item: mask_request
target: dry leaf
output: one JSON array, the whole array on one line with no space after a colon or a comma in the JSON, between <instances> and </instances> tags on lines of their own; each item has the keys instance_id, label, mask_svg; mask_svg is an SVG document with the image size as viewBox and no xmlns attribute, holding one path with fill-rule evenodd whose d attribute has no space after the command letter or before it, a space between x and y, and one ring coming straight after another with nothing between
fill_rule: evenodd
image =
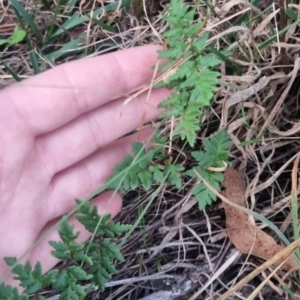
<instances>
[{"instance_id":1,"label":"dry leaf","mask_svg":"<svg viewBox=\"0 0 300 300\"><path fill-rule=\"evenodd\" d=\"M226 213L226 221L227 235L236 248L242 253L249 254L268 260L279 252L285 248L277 243L274 239L256 226L252 218L246 213L238 209L231 206L223 201L223 205ZM244 195L243 180L240 174L235 169L231 168L224 173L224 182L223 184L225 189L222 193L226 198L232 202L241 206L245 206L244 201ZM284 270L289 270L297 265L294 255L292 255L281 268ZM278 266L284 259L276 261Z\"/></svg>"}]
</instances>

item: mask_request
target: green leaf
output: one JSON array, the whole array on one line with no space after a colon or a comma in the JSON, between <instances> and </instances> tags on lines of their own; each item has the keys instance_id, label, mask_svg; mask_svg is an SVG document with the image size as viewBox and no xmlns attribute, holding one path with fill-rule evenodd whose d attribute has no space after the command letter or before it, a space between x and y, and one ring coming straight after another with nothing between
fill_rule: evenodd
<instances>
[{"instance_id":1,"label":"green leaf","mask_svg":"<svg viewBox=\"0 0 300 300\"><path fill-rule=\"evenodd\" d=\"M288 8L288 9L285 10L286 15L290 18L295 21L298 21L299 19L299 17L297 13L293 10Z\"/></svg>"},{"instance_id":2,"label":"green leaf","mask_svg":"<svg viewBox=\"0 0 300 300\"><path fill-rule=\"evenodd\" d=\"M68 269L69 274L76 278L78 280L88 280L92 278L92 275L88 275L81 267L75 266L70 266Z\"/></svg>"},{"instance_id":3,"label":"green leaf","mask_svg":"<svg viewBox=\"0 0 300 300\"><path fill-rule=\"evenodd\" d=\"M13 35L8 39L1 39L0 42L0 46L6 44L10 45L14 45L19 43L23 41L25 39L26 35L26 31L22 29L19 29L17 25L14 30Z\"/></svg>"},{"instance_id":4,"label":"green leaf","mask_svg":"<svg viewBox=\"0 0 300 300\"><path fill-rule=\"evenodd\" d=\"M106 286L105 285L108 279L104 276L103 275L101 271L102 270L98 270L95 274L93 278L93 282L97 285L100 291L102 292L104 291Z\"/></svg>"},{"instance_id":5,"label":"green leaf","mask_svg":"<svg viewBox=\"0 0 300 300\"><path fill-rule=\"evenodd\" d=\"M169 9L170 13L172 13L174 15L182 9L183 3L182 1L174 0L169 1L171 2L170 5Z\"/></svg>"},{"instance_id":6,"label":"green leaf","mask_svg":"<svg viewBox=\"0 0 300 300\"><path fill-rule=\"evenodd\" d=\"M73 231L74 229L74 225L70 225L68 221L67 217L63 216L63 218L61 222L61 226L59 231L59 235L62 240L65 244L69 244L71 242L75 240L79 237L80 233L81 232L78 232L74 234Z\"/></svg>"},{"instance_id":7,"label":"green leaf","mask_svg":"<svg viewBox=\"0 0 300 300\"><path fill-rule=\"evenodd\" d=\"M43 285L43 287L48 286L50 286L55 280L57 276L59 271L57 270L52 270L47 273L48 274L43 275L42 281Z\"/></svg>"},{"instance_id":8,"label":"green leaf","mask_svg":"<svg viewBox=\"0 0 300 300\"><path fill-rule=\"evenodd\" d=\"M187 26L185 32L185 36L189 38L192 38L196 36L202 25L200 22L195 24L194 24L190 26Z\"/></svg>"},{"instance_id":9,"label":"green leaf","mask_svg":"<svg viewBox=\"0 0 300 300\"><path fill-rule=\"evenodd\" d=\"M73 258L78 261L82 261L86 263L87 265L92 266L93 264L93 262L91 258L82 251L81 251L77 253L75 253L73 254Z\"/></svg>"},{"instance_id":10,"label":"green leaf","mask_svg":"<svg viewBox=\"0 0 300 300\"><path fill-rule=\"evenodd\" d=\"M26 21L29 25L33 32L34 32L40 43L42 43L43 39L43 38L39 30L34 22L33 18L28 14L20 2L16 0L9 0L10 3L15 9Z\"/></svg>"},{"instance_id":11,"label":"green leaf","mask_svg":"<svg viewBox=\"0 0 300 300\"><path fill-rule=\"evenodd\" d=\"M101 243L102 251L105 251L105 255L106 255L111 258L114 258L120 261L120 262L124 262L124 258L120 250L116 244L111 242L107 240L105 240Z\"/></svg>"},{"instance_id":12,"label":"green leaf","mask_svg":"<svg viewBox=\"0 0 300 300\"><path fill-rule=\"evenodd\" d=\"M16 274L15 279L20 281L21 286L25 288L25 293L30 294L38 292L41 288L42 286L42 282L41 284L42 279L41 264L38 262L35 266L33 270L29 261L26 262L24 266L21 264L17 263L17 259L12 257L7 257L9 258L4 258L8 266L12 267L16 264L12 271L13 274Z\"/></svg>"},{"instance_id":13,"label":"green leaf","mask_svg":"<svg viewBox=\"0 0 300 300\"><path fill-rule=\"evenodd\" d=\"M65 44L57 50L50 53L44 56L49 60L49 61L54 62L66 55L76 54L77 53L81 51L82 51L82 43L84 42L86 35L86 33L84 32L76 39L72 40Z\"/></svg>"},{"instance_id":14,"label":"green leaf","mask_svg":"<svg viewBox=\"0 0 300 300\"><path fill-rule=\"evenodd\" d=\"M163 182L164 178L164 174L162 170L161 171L162 166L161 166L157 164L158 165L151 166L153 167L149 170L153 173L153 179L156 184L161 184Z\"/></svg>"},{"instance_id":15,"label":"green leaf","mask_svg":"<svg viewBox=\"0 0 300 300\"><path fill-rule=\"evenodd\" d=\"M196 198L198 203L198 207L200 211L204 209L207 205L211 205L213 199L214 201L216 200L216 196L207 188L205 184L201 182L193 189L193 194Z\"/></svg>"},{"instance_id":16,"label":"green leaf","mask_svg":"<svg viewBox=\"0 0 300 300\"><path fill-rule=\"evenodd\" d=\"M197 174L198 174L208 182L218 191L220 191L220 185L223 180L223 178L222 174L218 172L214 172L204 169L200 167L196 167L191 170L187 172L187 175L194 178L198 178ZM216 201L217 198L215 194L202 182L201 182L195 186L192 192L198 201L198 205L200 210L204 209L207 205L211 205L212 201Z\"/></svg>"},{"instance_id":17,"label":"green leaf","mask_svg":"<svg viewBox=\"0 0 300 300\"><path fill-rule=\"evenodd\" d=\"M159 58L166 58L170 59L175 60L179 59L182 55L185 49L185 46L183 49L178 47L179 48L168 49L160 52Z\"/></svg>"},{"instance_id":18,"label":"green leaf","mask_svg":"<svg viewBox=\"0 0 300 300\"><path fill-rule=\"evenodd\" d=\"M139 184L139 178L137 174L133 172L132 172L128 175L130 179L130 186L132 190L134 190L138 188Z\"/></svg>"},{"instance_id":19,"label":"green leaf","mask_svg":"<svg viewBox=\"0 0 300 300\"><path fill-rule=\"evenodd\" d=\"M78 295L73 289L71 285L69 286L63 291L62 292L59 299L62 300L79 300L79 296Z\"/></svg>"},{"instance_id":20,"label":"green leaf","mask_svg":"<svg viewBox=\"0 0 300 300\"><path fill-rule=\"evenodd\" d=\"M120 250L116 244L111 242L107 240L105 240L99 243L98 249L100 249L100 254L94 256L94 265L92 268L93 277L93 281L99 288L102 292L105 288L106 281L111 277L111 274L116 274L117 272L112 262L115 258L116 259L122 262L124 261L124 257L122 255Z\"/></svg>"},{"instance_id":21,"label":"green leaf","mask_svg":"<svg viewBox=\"0 0 300 300\"><path fill-rule=\"evenodd\" d=\"M101 256L101 258L99 262L101 266L102 267L106 269L109 273L113 274L117 274L118 272L112 263L111 259L109 257L105 256Z\"/></svg>"},{"instance_id":22,"label":"green leaf","mask_svg":"<svg viewBox=\"0 0 300 300\"><path fill-rule=\"evenodd\" d=\"M92 16L90 16L90 14L82 16L77 12L62 25L51 37L52 38L56 38L67 30L69 30L85 22L89 22L91 17L96 18L104 13L108 13L108 12L116 10L117 8L121 8L122 6L126 6L130 4L132 0L122 0L118 1L115 1L105 6L95 10L92 12Z\"/></svg>"},{"instance_id":23,"label":"green leaf","mask_svg":"<svg viewBox=\"0 0 300 300\"><path fill-rule=\"evenodd\" d=\"M6 71L13 77L16 82L20 82L21 80L21 78L6 64L0 57L0 60L1 64L5 67Z\"/></svg>"},{"instance_id":24,"label":"green leaf","mask_svg":"<svg viewBox=\"0 0 300 300\"><path fill-rule=\"evenodd\" d=\"M179 135L183 141L187 141L193 148L197 138L197 133L200 129L200 123L199 118L203 113L203 109L211 104L219 79L220 73L210 69L222 63L215 52L204 54L209 47L213 48L213 45L206 46L208 40L209 34L205 33L198 37L199 32L204 23L193 23L195 16L196 6L185 5L183 0L174 0L168 9L164 18L169 24L170 28L164 36L166 40L167 50L160 51L160 58L168 59L165 65L159 69L165 71L172 66L177 66L179 59L187 59L180 63L178 68L174 74L168 77L165 86L171 89L175 89L171 96L161 103L158 107L168 109L160 115L162 119L171 117L177 120L173 132L173 139Z\"/></svg>"},{"instance_id":25,"label":"green leaf","mask_svg":"<svg viewBox=\"0 0 300 300\"><path fill-rule=\"evenodd\" d=\"M53 288L58 292L63 290L67 288L69 284L69 278L68 274L66 270L62 270L57 277L55 282L53 284Z\"/></svg>"},{"instance_id":26,"label":"green leaf","mask_svg":"<svg viewBox=\"0 0 300 300\"><path fill-rule=\"evenodd\" d=\"M175 74L171 75L168 79L168 81L172 81L185 79L189 79L193 74L197 72L196 65L197 64L193 61L189 60L182 64L178 69Z\"/></svg>"},{"instance_id":27,"label":"green leaf","mask_svg":"<svg viewBox=\"0 0 300 300\"><path fill-rule=\"evenodd\" d=\"M134 154L134 155L137 159L142 158L142 159L139 163L139 168L144 169L148 167L152 160L154 153L153 151L149 150L146 154L145 147L143 144L134 142L133 144L132 142L132 150Z\"/></svg>"},{"instance_id":28,"label":"green leaf","mask_svg":"<svg viewBox=\"0 0 300 300\"><path fill-rule=\"evenodd\" d=\"M184 171L184 167L183 166L178 164L176 165L171 164L165 169L165 173L166 173L170 172L167 180L168 180L169 183L176 186L178 188L176 189L181 189L182 185L181 172Z\"/></svg>"},{"instance_id":29,"label":"green leaf","mask_svg":"<svg viewBox=\"0 0 300 300\"><path fill-rule=\"evenodd\" d=\"M116 33L118 33L118 29L115 27L109 25L95 18L92 18L92 21L96 24L101 28L109 32Z\"/></svg>"},{"instance_id":30,"label":"green leaf","mask_svg":"<svg viewBox=\"0 0 300 300\"><path fill-rule=\"evenodd\" d=\"M223 129L215 135L210 138L211 139L206 139L204 142L204 148L206 152L214 155L214 166L219 167L223 166L223 161L227 161L229 155L229 151L228 151L232 144L232 142L228 134L225 129Z\"/></svg>"},{"instance_id":31,"label":"green leaf","mask_svg":"<svg viewBox=\"0 0 300 300\"><path fill-rule=\"evenodd\" d=\"M18 26L16 26L14 30L13 36L9 39L8 40L8 44L13 45L18 43L24 40L26 36L26 31L18 28Z\"/></svg>"},{"instance_id":32,"label":"green leaf","mask_svg":"<svg viewBox=\"0 0 300 300\"><path fill-rule=\"evenodd\" d=\"M9 39L0 39L0 46L5 44L9 43Z\"/></svg>"},{"instance_id":33,"label":"green leaf","mask_svg":"<svg viewBox=\"0 0 300 300\"><path fill-rule=\"evenodd\" d=\"M278 39L278 36L280 36L287 32L288 31L292 28L298 26L299 22L299 20L298 20L294 22L290 24L289 24L279 31L277 31L269 38L263 42L258 46L258 50L261 51Z\"/></svg>"},{"instance_id":34,"label":"green leaf","mask_svg":"<svg viewBox=\"0 0 300 300\"><path fill-rule=\"evenodd\" d=\"M118 164L115 169L112 176L107 185L108 188L113 189L122 189L126 191L133 190L137 188L141 185L146 189L150 189L153 182L152 174L148 170L151 164L154 159L161 159L162 147L151 148L146 152L143 144L139 143L132 143L132 150L134 157L126 155L123 162ZM116 177L124 171L124 175L121 182L113 178Z\"/></svg>"},{"instance_id":35,"label":"green leaf","mask_svg":"<svg viewBox=\"0 0 300 300\"><path fill-rule=\"evenodd\" d=\"M198 174L205 180L213 187L218 191L221 190L220 186L223 179L223 175L218 172L214 172L207 169L209 167L220 167L224 166L225 161L228 165L229 153L229 148L232 144L229 136L225 129L222 129L221 131L207 139L204 140L204 150L200 151L194 151L191 153L193 157L198 162L198 166L197 166L186 172L188 176L195 179L199 179ZM202 182L201 182L195 186L193 190L193 194L198 201L198 205L200 210L204 209L208 205L209 205L216 200L216 195Z\"/></svg>"},{"instance_id":36,"label":"green leaf","mask_svg":"<svg viewBox=\"0 0 300 300\"><path fill-rule=\"evenodd\" d=\"M200 165L204 167L208 167L213 166L215 161L215 157L214 153L209 153L202 151L194 151L191 153L194 158L198 161Z\"/></svg>"},{"instance_id":37,"label":"green leaf","mask_svg":"<svg viewBox=\"0 0 300 300\"><path fill-rule=\"evenodd\" d=\"M114 237L119 235L127 231L131 228L131 225L122 224L118 223L111 222L111 216L107 214L105 215L98 215L98 209L96 205L91 205L87 202L83 202L79 200L75 200L79 208L80 213L76 217L77 220L84 225L85 229L94 234L94 233L98 236Z\"/></svg>"},{"instance_id":38,"label":"green leaf","mask_svg":"<svg viewBox=\"0 0 300 300\"><path fill-rule=\"evenodd\" d=\"M78 297L86 296L86 294L84 288L79 284L74 283L76 282L71 282L70 287L69 287L72 292L73 296L74 294L74 299L81 299Z\"/></svg>"},{"instance_id":39,"label":"green leaf","mask_svg":"<svg viewBox=\"0 0 300 300\"><path fill-rule=\"evenodd\" d=\"M14 288L8 285L6 285L2 282L1 284L0 282L0 299L11 300L28 300L29 298L28 294L24 293L21 294L23 295L19 295L17 288Z\"/></svg>"},{"instance_id":40,"label":"green leaf","mask_svg":"<svg viewBox=\"0 0 300 300\"><path fill-rule=\"evenodd\" d=\"M195 101L189 101L188 105L187 105L185 113L183 119L178 122L177 125L174 130L174 134L181 133L181 139L183 140L187 140L191 146L192 147L194 147L195 141L196 143L197 133L200 129L200 124L199 117L201 116L202 112L199 107L199 104L194 102Z\"/></svg>"},{"instance_id":41,"label":"green leaf","mask_svg":"<svg viewBox=\"0 0 300 300\"><path fill-rule=\"evenodd\" d=\"M102 277L106 280L110 279L111 277L111 275L107 272L105 268L101 268L100 267L99 272L101 274L101 278Z\"/></svg>"},{"instance_id":42,"label":"green leaf","mask_svg":"<svg viewBox=\"0 0 300 300\"><path fill-rule=\"evenodd\" d=\"M90 265L91 263L88 257L84 254L84 250L85 244L76 242L76 240L80 234L79 232L75 233L73 232L74 228L74 225L70 225L66 217L63 218L59 232L60 237L62 241L61 242L51 241L48 243L55 249L51 252L54 257L61 259L59 260L78 259L84 261Z\"/></svg>"},{"instance_id":43,"label":"green leaf","mask_svg":"<svg viewBox=\"0 0 300 300\"><path fill-rule=\"evenodd\" d=\"M199 67L201 68L214 67L220 65L222 61L215 56L215 55L211 53L204 56L199 57L199 59L197 61Z\"/></svg>"},{"instance_id":44,"label":"green leaf","mask_svg":"<svg viewBox=\"0 0 300 300\"><path fill-rule=\"evenodd\" d=\"M204 143L204 151L196 151L192 152L192 155L198 162L202 167L219 167L224 166L224 161L227 162L229 157L229 148L231 147L232 143L229 136L226 131L227 130L222 129L221 131L209 138L204 140L203 145Z\"/></svg>"},{"instance_id":45,"label":"green leaf","mask_svg":"<svg viewBox=\"0 0 300 300\"><path fill-rule=\"evenodd\" d=\"M34 71L34 74L38 74L40 73L40 69L37 56L36 52L33 49L31 43L29 39L27 39L27 44L30 51L29 53L30 61Z\"/></svg>"},{"instance_id":46,"label":"green leaf","mask_svg":"<svg viewBox=\"0 0 300 300\"><path fill-rule=\"evenodd\" d=\"M204 106L209 106L214 93L216 89L216 85L219 81L218 78L220 75L220 73L206 69L202 71L201 71L199 75L198 76L198 83L195 88L191 95L191 101L196 101L197 103L201 103Z\"/></svg>"},{"instance_id":47,"label":"green leaf","mask_svg":"<svg viewBox=\"0 0 300 300\"><path fill-rule=\"evenodd\" d=\"M183 33L183 29L181 28L173 28L169 30L164 33L163 36L165 38L176 39L180 39L182 37Z\"/></svg>"},{"instance_id":48,"label":"green leaf","mask_svg":"<svg viewBox=\"0 0 300 300\"><path fill-rule=\"evenodd\" d=\"M61 242L49 241L49 244L56 250L52 250L51 253L53 256L61 260L67 260L72 258L70 252L69 254L67 246L63 243Z\"/></svg>"},{"instance_id":49,"label":"green leaf","mask_svg":"<svg viewBox=\"0 0 300 300\"><path fill-rule=\"evenodd\" d=\"M198 54L203 53L201 52L205 49L206 43L207 41L209 36L208 33L205 33L197 39L192 45L193 49L194 47L198 53Z\"/></svg>"},{"instance_id":50,"label":"green leaf","mask_svg":"<svg viewBox=\"0 0 300 300\"><path fill-rule=\"evenodd\" d=\"M180 84L180 89L191 88L197 87L199 79L199 76L197 72L195 71L193 72L191 72L190 76L186 77L188 78ZM195 69L196 71L196 68Z\"/></svg>"},{"instance_id":51,"label":"green leaf","mask_svg":"<svg viewBox=\"0 0 300 300\"><path fill-rule=\"evenodd\" d=\"M93 277L93 275L88 275L81 267L77 266L70 266L60 272L56 278L55 282L53 284L53 288L58 292L60 292L60 299L84 299L81 297L86 296L86 292L82 286L78 284L77 285L78 280L91 280Z\"/></svg>"},{"instance_id":52,"label":"green leaf","mask_svg":"<svg viewBox=\"0 0 300 300\"><path fill-rule=\"evenodd\" d=\"M149 171L145 170L141 170L138 174L138 176L140 180L143 187L146 191L150 189L152 185L152 175Z\"/></svg>"},{"instance_id":53,"label":"green leaf","mask_svg":"<svg viewBox=\"0 0 300 300\"><path fill-rule=\"evenodd\" d=\"M134 155L134 156L138 156L140 154L142 156L144 156L146 153L144 147L145 146L141 143L135 142L133 142L131 146L132 147L132 151Z\"/></svg>"}]
</instances>

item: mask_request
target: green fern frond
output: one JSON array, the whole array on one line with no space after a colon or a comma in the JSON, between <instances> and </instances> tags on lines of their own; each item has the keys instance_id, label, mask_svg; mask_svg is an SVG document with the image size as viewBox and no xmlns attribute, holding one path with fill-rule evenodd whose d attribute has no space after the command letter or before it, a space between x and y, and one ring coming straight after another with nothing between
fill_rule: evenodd
<instances>
[{"instance_id":1,"label":"green fern frond","mask_svg":"<svg viewBox=\"0 0 300 300\"><path fill-rule=\"evenodd\" d=\"M81 201L76 198L76 202L79 207L80 213L76 215L76 219L83 224L86 230L97 236L105 236L111 238L115 237L131 229L132 227L131 225L127 225L118 223L111 222L111 217L109 214L103 215L99 215L97 209L96 205L91 206L88 202Z\"/></svg>"},{"instance_id":2,"label":"green fern frond","mask_svg":"<svg viewBox=\"0 0 300 300\"><path fill-rule=\"evenodd\" d=\"M106 256L112 259L116 259L121 262L124 262L124 258L120 250L116 244L111 242L108 240L104 240L101 244L101 251L102 251L101 255Z\"/></svg>"},{"instance_id":3,"label":"green fern frond","mask_svg":"<svg viewBox=\"0 0 300 300\"><path fill-rule=\"evenodd\" d=\"M116 244L111 242L108 240L104 240L98 243L94 242L90 249L91 252L90 255L93 258L94 264L91 268L90 273L94 274L93 275L92 281L99 287L100 291L103 291L107 282L111 277L112 274L117 274L117 270L115 268L113 264L113 260L115 259L123 263L124 258L120 250Z\"/></svg>"},{"instance_id":4,"label":"green fern frond","mask_svg":"<svg viewBox=\"0 0 300 300\"><path fill-rule=\"evenodd\" d=\"M178 188L176 189L181 189L182 185L182 181L181 174L185 169L182 165L177 164L170 164L165 168L164 172L167 176L168 173L167 181L171 184L176 186Z\"/></svg>"},{"instance_id":5,"label":"green fern frond","mask_svg":"<svg viewBox=\"0 0 300 300\"><path fill-rule=\"evenodd\" d=\"M13 288L12 286L6 285L4 283L0 283L0 299L13 300L28 300L29 298L29 296L27 294L23 293L23 295L20 295L18 292L17 288Z\"/></svg>"},{"instance_id":6,"label":"green fern frond","mask_svg":"<svg viewBox=\"0 0 300 300\"><path fill-rule=\"evenodd\" d=\"M61 271L57 277L55 283L54 281L53 288L58 292L60 292L60 300L67 300L72 299L76 300L83 299L83 298L86 294L85 290L84 289L81 284L78 283L78 281L85 280L89 280L93 277L92 276L87 274L81 267L75 266L71 266Z\"/></svg>"},{"instance_id":7,"label":"green fern frond","mask_svg":"<svg viewBox=\"0 0 300 300\"><path fill-rule=\"evenodd\" d=\"M163 150L151 147L147 153L144 149L144 145L140 143L132 143L132 151L134 155L126 155L124 160L120 163L115 168L109 184L108 184L106 188L116 190L118 187L120 191L121 190L128 191L132 189L136 189L138 186L142 185L145 190L150 190L152 182L152 176L147 169L148 169L154 157L158 152ZM119 180L112 179L117 175L125 170L124 178L121 185L119 184Z\"/></svg>"},{"instance_id":8,"label":"green fern frond","mask_svg":"<svg viewBox=\"0 0 300 300\"><path fill-rule=\"evenodd\" d=\"M199 167L194 167L193 169L188 171L187 173L190 177L198 179L198 174L208 182L209 182L211 186L215 188L218 191L222 190L220 186L223 180L223 176L220 172L215 172L202 168L198 166ZM198 201L198 205L200 210L202 210L208 205L212 204L213 201L216 201L217 198L215 194L202 182L201 182L195 186L192 192Z\"/></svg>"},{"instance_id":9,"label":"green fern frond","mask_svg":"<svg viewBox=\"0 0 300 300\"><path fill-rule=\"evenodd\" d=\"M32 294L40 290L42 286L47 286L51 285L58 272L57 270L50 271L46 276L42 276L42 271L41 264L38 262L32 270L30 262L28 261L23 265L17 263L17 259L13 257L5 257L6 264L11 267L15 265L11 273L17 275L13 278L21 282L21 286L25 288L24 293L28 294ZM14 290L11 291L14 292Z\"/></svg>"},{"instance_id":10,"label":"green fern frond","mask_svg":"<svg viewBox=\"0 0 300 300\"><path fill-rule=\"evenodd\" d=\"M218 191L222 190L221 189L221 184L223 180L223 175L218 172L211 171L207 168L212 167L223 167L225 163L229 164L229 149L232 144L229 136L227 132L223 129L213 136L203 141L204 146L204 150L200 151L196 151L192 152L192 155L198 163L198 165L185 173L192 178L198 179L198 174L209 183L213 187ZM202 210L208 205L212 204L213 201L216 201L217 197L203 182L201 182L195 186L192 192L198 201L198 205L200 210Z\"/></svg>"},{"instance_id":11,"label":"green fern frond","mask_svg":"<svg viewBox=\"0 0 300 300\"><path fill-rule=\"evenodd\" d=\"M82 260L84 257L84 252L83 250L85 246L83 243L80 243L76 242L76 241L80 234L79 232L75 233L73 232L74 228L74 225L70 225L67 218L63 216L63 218L59 232L59 235L62 241L56 242L58 241L50 241L49 244L55 249L51 252L54 257L55 257L61 260L76 259L79 255ZM86 262L89 262L88 258L85 258Z\"/></svg>"},{"instance_id":12,"label":"green fern frond","mask_svg":"<svg viewBox=\"0 0 300 300\"><path fill-rule=\"evenodd\" d=\"M200 117L202 113L199 108L199 105L195 104L190 101L186 109L182 119L179 121L174 130L174 134L175 134L180 130L182 140L187 140L190 145L192 145L196 142L197 133L200 129L200 124L199 117Z\"/></svg>"},{"instance_id":13,"label":"green fern frond","mask_svg":"<svg viewBox=\"0 0 300 300\"><path fill-rule=\"evenodd\" d=\"M198 36L203 24L194 22L195 8L184 4L182 0L172 0L164 18L169 22L170 28L164 35L167 46L167 48L159 52L159 57L167 60L167 66L173 65L177 65L180 59L182 62L176 72L167 79L164 86L176 90L171 96L160 104L160 107L167 108L167 111L162 114L160 118L172 117L179 119L175 126L173 133L180 136L182 140L186 140L192 147L195 144L197 133L200 129L200 122L199 118L202 114L204 108L210 106L219 80L220 73L212 69L219 65L221 62L213 53L205 53L208 38L208 34L204 33ZM163 66L160 71L167 70Z\"/></svg>"},{"instance_id":14,"label":"green fern frond","mask_svg":"<svg viewBox=\"0 0 300 300\"><path fill-rule=\"evenodd\" d=\"M175 165L168 162L166 166L158 163L164 158L163 150L162 146L150 148L147 153L143 148L143 145L139 143L133 143L132 148L133 156L126 156L123 162L119 163L115 169L111 178L112 182L107 188L116 190L118 186L121 190L125 191L134 190L138 187L142 186L145 190L149 190L153 184L161 184L165 177L167 182L179 188L181 187L181 179L178 172L185 170L181 165ZM117 180L113 180L114 176L123 171L127 171L121 183Z\"/></svg>"}]
</instances>

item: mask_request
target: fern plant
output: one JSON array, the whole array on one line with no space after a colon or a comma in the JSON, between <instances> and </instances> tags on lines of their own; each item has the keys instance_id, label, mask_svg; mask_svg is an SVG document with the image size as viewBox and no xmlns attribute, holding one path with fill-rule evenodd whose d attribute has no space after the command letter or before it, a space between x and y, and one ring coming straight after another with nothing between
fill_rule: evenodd
<instances>
[{"instance_id":1,"label":"fern plant","mask_svg":"<svg viewBox=\"0 0 300 300\"><path fill-rule=\"evenodd\" d=\"M207 46L208 36L207 32L202 35L201 31L205 23L194 22L196 6L185 5L182 0L171 0L171 4L167 10L164 18L169 24L169 29L164 34L166 49L159 51L159 57L165 59L166 63L160 67L160 72L170 72L172 75L157 84L156 87L166 87L175 91L158 106L167 110L160 117L164 119L172 117L176 120L173 132L173 141L178 136L193 147L196 141L197 133L200 129L200 120L205 108L210 106L219 80L220 73L214 69L221 63L214 53L210 53ZM223 177L221 173L209 171L209 167L219 167L228 162L229 150L231 143L229 136L224 129L210 139L204 140L204 151L192 151L192 156L199 164L191 170L186 170L183 166L170 163L166 165L161 165L157 163L161 156L156 157L157 148L151 148L147 154L145 150L141 151L142 145L138 144L133 145L132 150L135 156L126 156L123 162L119 164L115 170L114 176L128 168L129 170L121 184L116 182L109 187L116 190L117 186L126 191L142 186L145 190L149 190L153 184L159 184L168 173L167 180L170 184L175 184L178 189L182 187L182 178L185 174L192 178L197 178L197 172L219 191ZM216 200L216 196L202 183L198 183L193 190L193 193L198 200L200 211ZM145 158L140 164L135 163L135 157L138 153Z\"/></svg>"},{"instance_id":2,"label":"fern plant","mask_svg":"<svg viewBox=\"0 0 300 300\"><path fill-rule=\"evenodd\" d=\"M16 258L5 258L7 265L13 267L12 273L15 274L15 279L20 281L20 285L26 290L20 296L16 288L0 283L0 299L8 299L15 300L20 299L24 300L38 293L41 288L50 287L58 293L61 300L78 299L84 299L90 290L82 287L82 281L89 281L90 287L97 286L101 292L104 290L106 283L117 271L114 266L114 260L124 261L122 254L117 245L109 240L129 230L132 226L112 222L109 215L99 215L96 206L92 206L87 202L76 200L80 213L76 215L77 220L82 223L86 230L95 235L95 238L85 243L81 243L77 242L80 232L74 232L74 226L69 224L68 220L65 216L61 222L59 233L61 241L50 241L49 243L53 248L52 255L61 260L74 260L78 264L75 266L69 266L62 270L55 269L44 275L39 261L33 269L28 261L23 265L18 263ZM37 296L39 300L46 299L42 296Z\"/></svg>"},{"instance_id":3,"label":"fern plant","mask_svg":"<svg viewBox=\"0 0 300 300\"><path fill-rule=\"evenodd\" d=\"M159 164L154 158L161 158L161 154L157 156L153 153L159 149L151 147L148 153L143 149L143 144L133 144L133 151L136 155L142 153L141 157L145 157L141 164L135 163L136 156L126 156L123 162L116 167L114 173L115 175L119 173L127 170L127 174L122 182L117 184L118 181L114 181L109 187L115 189L118 185L120 190L125 191L133 190L142 185L147 191L155 184L160 184L165 178L169 184L174 185L179 189L182 187L182 178L186 175L193 179L198 179L198 174L211 184L217 191L220 191L223 179L223 175L219 172L211 171L210 167L220 168L230 164L229 159L229 149L232 144L231 140L225 128L209 138L204 140L203 145L203 150L197 151L192 151L191 154L197 164L196 166L188 170L182 165L170 162L166 165ZM205 183L201 182L196 184L193 190L193 194L198 201L199 209L202 210L208 205L212 204L212 201L216 201L216 195L206 187ZM145 188L144 176L139 176L140 172L147 174L147 184Z\"/></svg>"},{"instance_id":4,"label":"fern plant","mask_svg":"<svg viewBox=\"0 0 300 300\"><path fill-rule=\"evenodd\" d=\"M171 4L165 15L165 20L169 22L170 29L163 35L165 39L167 48L159 52L159 57L168 60L160 69L161 72L167 71L171 68L176 69L175 73L167 78L164 82L160 82L157 87L165 86L174 90L170 97L161 103L160 107L168 110L160 116L163 118L172 117L177 121L174 129L173 136L180 135L182 140L187 140L190 145L194 146L196 139L197 133L200 129L200 118L203 113L203 109L211 105L214 93L218 84L220 73L213 69L222 62L212 53L207 53L206 44L208 40L208 33L199 34L205 22L194 22L196 6L192 7L188 5L184 5L182 0L171 0Z\"/></svg>"}]
</instances>

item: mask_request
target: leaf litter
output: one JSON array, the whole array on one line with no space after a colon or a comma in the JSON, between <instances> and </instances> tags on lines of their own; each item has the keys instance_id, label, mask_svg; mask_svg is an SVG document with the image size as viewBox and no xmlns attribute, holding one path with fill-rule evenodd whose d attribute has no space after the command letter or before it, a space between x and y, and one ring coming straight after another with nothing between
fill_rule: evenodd
<instances>
[{"instance_id":1,"label":"leaf litter","mask_svg":"<svg viewBox=\"0 0 300 300\"><path fill-rule=\"evenodd\" d=\"M268 260L284 249L285 247L277 243L273 238L258 227L251 216L223 201L226 217L226 232L230 240L239 251L245 254L249 254ZM233 203L245 207L244 196L245 194L243 186L243 180L240 174L233 167L224 172L224 180L223 184L225 189L222 193L225 197ZM284 270L288 271L297 267L297 263L294 254L280 267ZM287 259L283 258L275 263L279 265Z\"/></svg>"}]
</instances>

